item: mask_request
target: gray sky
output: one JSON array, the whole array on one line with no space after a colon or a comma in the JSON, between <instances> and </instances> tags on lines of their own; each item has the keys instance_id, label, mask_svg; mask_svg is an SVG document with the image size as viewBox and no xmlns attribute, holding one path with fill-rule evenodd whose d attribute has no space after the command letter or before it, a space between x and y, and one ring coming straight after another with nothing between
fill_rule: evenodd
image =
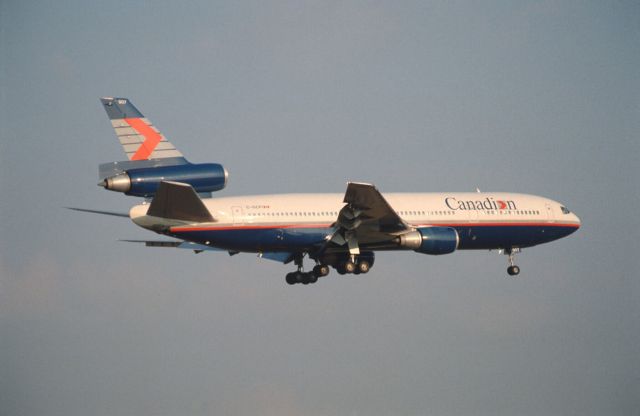
<instances>
[{"instance_id":1,"label":"gray sky","mask_svg":"<svg viewBox=\"0 0 640 416\"><path fill-rule=\"evenodd\" d=\"M213 414L344 415L631 415L640 409L640 285L638 278L640 83L640 7L633 1L594 2L263 2L0 1L0 415L209 415ZM507 278L505 256L484 252L464 252L438 258L411 253L382 253L367 276L343 278L334 273L314 286L286 286L283 275L292 268L248 255L200 254L127 245L117 239L154 237L126 220L66 211L63 205L126 211L136 200L97 188L97 164L124 158L97 97L108 95L129 97L193 162L221 161L232 175L224 195L288 192L343 192L348 179L373 182L383 191L487 190L532 193L562 201L582 218L583 227L569 238L527 250L517 260L523 271L519 279Z\"/></svg>"}]
</instances>

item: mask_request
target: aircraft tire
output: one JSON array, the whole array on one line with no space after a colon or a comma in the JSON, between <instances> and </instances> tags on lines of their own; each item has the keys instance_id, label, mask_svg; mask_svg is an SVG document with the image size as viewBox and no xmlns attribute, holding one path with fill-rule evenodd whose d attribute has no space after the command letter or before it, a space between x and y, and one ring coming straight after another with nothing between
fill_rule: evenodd
<instances>
[{"instance_id":1,"label":"aircraft tire","mask_svg":"<svg viewBox=\"0 0 640 416\"><path fill-rule=\"evenodd\" d=\"M519 267L514 265L515 266L512 266L508 267L507 271L510 276L516 276L520 273L520 269Z\"/></svg>"},{"instance_id":2,"label":"aircraft tire","mask_svg":"<svg viewBox=\"0 0 640 416\"><path fill-rule=\"evenodd\" d=\"M350 261L348 261L344 263L343 267L346 273L354 273L356 269L356 264Z\"/></svg>"},{"instance_id":3,"label":"aircraft tire","mask_svg":"<svg viewBox=\"0 0 640 416\"><path fill-rule=\"evenodd\" d=\"M329 274L330 271L329 266L325 265L316 265L313 269L313 274L317 277L323 277Z\"/></svg>"},{"instance_id":4,"label":"aircraft tire","mask_svg":"<svg viewBox=\"0 0 640 416\"><path fill-rule=\"evenodd\" d=\"M369 262L362 260L364 261L360 261L357 266L357 271L360 273L366 273L370 270L370 266Z\"/></svg>"}]
</instances>

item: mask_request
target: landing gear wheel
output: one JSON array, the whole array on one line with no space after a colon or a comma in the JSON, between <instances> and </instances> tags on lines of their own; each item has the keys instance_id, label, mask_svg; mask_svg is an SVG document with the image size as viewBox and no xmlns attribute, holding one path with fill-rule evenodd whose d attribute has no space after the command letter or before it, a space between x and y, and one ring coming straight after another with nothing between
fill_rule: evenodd
<instances>
[{"instance_id":1,"label":"landing gear wheel","mask_svg":"<svg viewBox=\"0 0 640 416\"><path fill-rule=\"evenodd\" d=\"M360 273L366 273L370 270L370 266L369 262L363 260L359 262L358 261L357 270Z\"/></svg>"},{"instance_id":2,"label":"landing gear wheel","mask_svg":"<svg viewBox=\"0 0 640 416\"><path fill-rule=\"evenodd\" d=\"M312 284L317 282L318 278L313 272L309 273L306 273L306 277L304 281L305 281Z\"/></svg>"},{"instance_id":3,"label":"landing gear wheel","mask_svg":"<svg viewBox=\"0 0 640 416\"><path fill-rule=\"evenodd\" d=\"M348 261L344 263L343 267L346 273L354 273L355 269L356 270L356 264L350 261Z\"/></svg>"},{"instance_id":4,"label":"landing gear wheel","mask_svg":"<svg viewBox=\"0 0 640 416\"><path fill-rule=\"evenodd\" d=\"M287 273L286 276L286 280L287 284L292 285L293 285L298 282L297 281L296 277L296 273Z\"/></svg>"},{"instance_id":5,"label":"landing gear wheel","mask_svg":"<svg viewBox=\"0 0 640 416\"><path fill-rule=\"evenodd\" d=\"M329 266L325 265L316 265L313 269L313 274L317 277L323 277L328 275L330 271Z\"/></svg>"},{"instance_id":6,"label":"landing gear wheel","mask_svg":"<svg viewBox=\"0 0 640 416\"><path fill-rule=\"evenodd\" d=\"M510 276L515 276L519 274L520 273L520 269L518 266L514 265L508 267L507 271Z\"/></svg>"}]
</instances>

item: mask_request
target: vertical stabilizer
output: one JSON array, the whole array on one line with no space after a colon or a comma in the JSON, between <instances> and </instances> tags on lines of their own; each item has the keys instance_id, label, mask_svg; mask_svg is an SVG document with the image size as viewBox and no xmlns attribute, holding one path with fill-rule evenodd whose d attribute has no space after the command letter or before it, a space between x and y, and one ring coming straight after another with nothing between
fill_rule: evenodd
<instances>
[{"instance_id":1,"label":"vertical stabilizer","mask_svg":"<svg viewBox=\"0 0 640 416\"><path fill-rule=\"evenodd\" d=\"M177 150L173 144L168 141L138 109L126 98L103 97L100 100L104 107L119 140L129 160L135 161L143 160L183 157L182 153Z\"/></svg>"}]
</instances>

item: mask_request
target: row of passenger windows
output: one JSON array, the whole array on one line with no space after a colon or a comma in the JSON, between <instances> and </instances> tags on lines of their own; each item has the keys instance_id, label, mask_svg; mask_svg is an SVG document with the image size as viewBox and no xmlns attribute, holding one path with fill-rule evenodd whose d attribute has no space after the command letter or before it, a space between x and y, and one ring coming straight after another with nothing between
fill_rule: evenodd
<instances>
[{"instance_id":1,"label":"row of passenger windows","mask_svg":"<svg viewBox=\"0 0 640 416\"><path fill-rule=\"evenodd\" d=\"M503 214L516 215L540 215L540 212L537 210L512 210L514 211L508 210L510 211L499 211Z\"/></svg>"},{"instance_id":2,"label":"row of passenger windows","mask_svg":"<svg viewBox=\"0 0 640 416\"><path fill-rule=\"evenodd\" d=\"M248 216L253 217L261 217L268 216L266 217L281 216L330 216L337 217L338 212L328 211L324 211L322 212L266 212L248 213Z\"/></svg>"},{"instance_id":3,"label":"row of passenger windows","mask_svg":"<svg viewBox=\"0 0 640 416\"><path fill-rule=\"evenodd\" d=\"M326 217L337 217L339 212L333 211L324 211L320 212L255 212L257 213L249 212L248 217L278 217L282 216L297 217L315 217L319 216ZM439 216L454 216L459 211L399 211L396 213L401 216L422 215ZM541 213L537 210L500 210L498 211L479 211L491 215L499 214L504 215L538 215Z\"/></svg>"},{"instance_id":4,"label":"row of passenger windows","mask_svg":"<svg viewBox=\"0 0 640 416\"><path fill-rule=\"evenodd\" d=\"M540 211L536 210L488 210L486 211L477 211L488 215L540 215Z\"/></svg>"},{"instance_id":5,"label":"row of passenger windows","mask_svg":"<svg viewBox=\"0 0 640 416\"><path fill-rule=\"evenodd\" d=\"M399 215L425 215L425 211L397 211L396 213Z\"/></svg>"},{"instance_id":6,"label":"row of passenger windows","mask_svg":"<svg viewBox=\"0 0 640 416\"><path fill-rule=\"evenodd\" d=\"M330 216L337 217L339 212L331 211L323 211L321 212L254 212L249 212L247 215L251 217L260 217L287 216ZM397 215L426 215L426 211L399 211ZM433 215L453 215L455 212L441 211L431 211L430 214Z\"/></svg>"}]
</instances>

